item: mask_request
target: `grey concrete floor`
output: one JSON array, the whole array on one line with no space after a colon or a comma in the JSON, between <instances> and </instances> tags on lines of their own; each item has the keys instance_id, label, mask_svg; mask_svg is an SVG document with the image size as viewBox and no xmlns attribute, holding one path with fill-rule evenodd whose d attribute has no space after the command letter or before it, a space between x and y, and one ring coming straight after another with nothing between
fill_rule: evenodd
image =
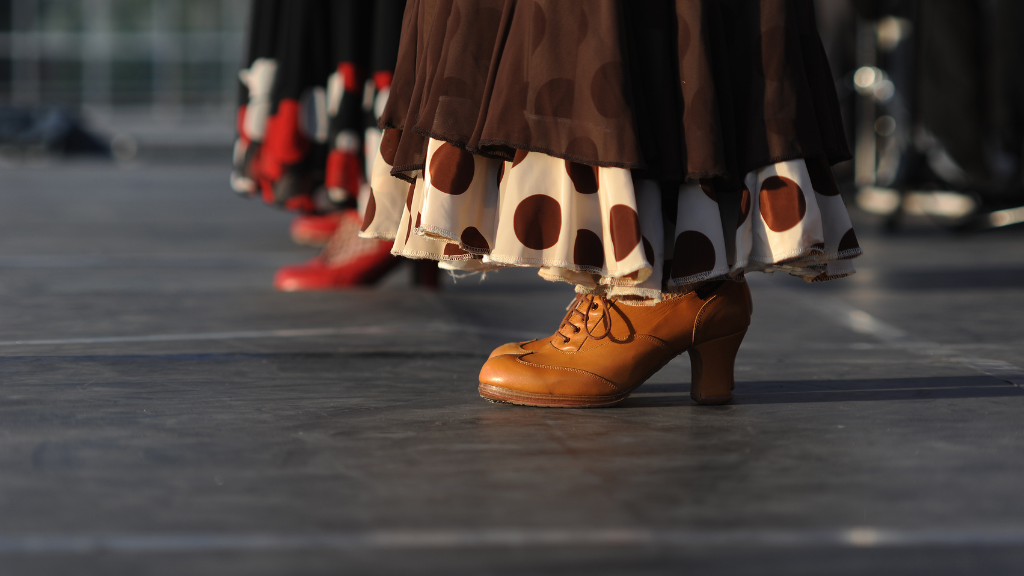
<instances>
[{"instance_id":1,"label":"grey concrete floor","mask_svg":"<svg viewBox=\"0 0 1024 576\"><path fill-rule=\"evenodd\" d=\"M335 293L279 294L269 284L275 267L315 255L287 241L288 215L233 196L222 164L118 167L98 164L48 164L0 170L0 574L719 574L1021 574L1024 564L1024 230L1006 230L959 238L922 223L895 237L881 236L872 221L857 217L864 250L857 277L820 286L781 276L754 276L755 320L739 357L736 401L724 407L698 407L689 402L687 358L674 361L618 409L540 410L485 403L476 393L476 373L487 351L503 342L554 330L572 291L519 269L446 283L438 293L409 288L407 269L399 269L378 288Z\"/></svg>"}]
</instances>

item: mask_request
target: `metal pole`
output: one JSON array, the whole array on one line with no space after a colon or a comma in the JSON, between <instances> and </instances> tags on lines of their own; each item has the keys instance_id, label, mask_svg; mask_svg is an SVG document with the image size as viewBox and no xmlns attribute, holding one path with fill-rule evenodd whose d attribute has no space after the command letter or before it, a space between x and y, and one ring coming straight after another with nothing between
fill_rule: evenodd
<instances>
[{"instance_id":1,"label":"metal pole","mask_svg":"<svg viewBox=\"0 0 1024 576\"><path fill-rule=\"evenodd\" d=\"M221 20L219 29L220 35L220 56L219 60L221 84L218 106L221 110L233 112L237 103L238 85L238 70L242 64L242 53L241 38L238 32L237 22L247 22L249 3L242 4L236 1L226 0L220 0L220 14Z\"/></svg>"},{"instance_id":2,"label":"metal pole","mask_svg":"<svg viewBox=\"0 0 1024 576\"><path fill-rule=\"evenodd\" d=\"M39 104L41 96L39 33L37 29L37 0L15 0L11 5L12 28L10 49L12 72L11 96L13 104L32 106Z\"/></svg>"},{"instance_id":3,"label":"metal pole","mask_svg":"<svg viewBox=\"0 0 1024 576\"><path fill-rule=\"evenodd\" d=\"M874 185L876 180L877 143L874 125L876 117L875 99L872 93L858 93L857 122L854 161L855 183L858 187ZM876 33L873 23L857 18L857 39L856 44L858 67L875 67L877 60L877 46Z\"/></svg>"},{"instance_id":4,"label":"metal pole","mask_svg":"<svg viewBox=\"0 0 1024 576\"><path fill-rule=\"evenodd\" d=\"M112 61L113 51L112 24L110 0L82 0L83 27L82 42L82 103L95 111L109 114L113 105L112 98Z\"/></svg>"},{"instance_id":5,"label":"metal pole","mask_svg":"<svg viewBox=\"0 0 1024 576\"><path fill-rule=\"evenodd\" d=\"M181 0L153 0L151 13L152 23L152 87L153 91L152 110L154 115L181 115L183 103L182 68L183 61L181 15Z\"/></svg>"}]
</instances>

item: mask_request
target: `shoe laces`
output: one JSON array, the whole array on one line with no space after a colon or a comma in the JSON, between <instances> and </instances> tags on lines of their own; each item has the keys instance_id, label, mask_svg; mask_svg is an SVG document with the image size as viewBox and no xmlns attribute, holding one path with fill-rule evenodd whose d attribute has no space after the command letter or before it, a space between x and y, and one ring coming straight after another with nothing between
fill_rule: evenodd
<instances>
[{"instance_id":1,"label":"shoe laces","mask_svg":"<svg viewBox=\"0 0 1024 576\"><path fill-rule=\"evenodd\" d=\"M595 340L601 340L611 335L611 324L610 303L606 298L596 295L578 294L574 300L567 308L568 312L562 321L556 333L562 337L564 343L568 343L572 337L564 335L563 330L571 329L574 336L582 331L586 332L587 336ZM604 328L604 333L600 335L594 334L588 324L591 313L603 308L600 323ZM582 320L582 328L573 322L577 314ZM585 307L580 304L586 303Z\"/></svg>"}]
</instances>

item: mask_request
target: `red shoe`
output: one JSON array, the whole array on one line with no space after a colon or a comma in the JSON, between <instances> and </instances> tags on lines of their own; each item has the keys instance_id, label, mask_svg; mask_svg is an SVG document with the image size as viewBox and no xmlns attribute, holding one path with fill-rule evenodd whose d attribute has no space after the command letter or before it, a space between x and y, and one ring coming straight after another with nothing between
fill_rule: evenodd
<instances>
[{"instance_id":1,"label":"red shoe","mask_svg":"<svg viewBox=\"0 0 1024 576\"><path fill-rule=\"evenodd\" d=\"M290 228L291 237L297 244L321 247L326 244L337 229L342 219L342 212L334 212L323 215L299 215L292 222Z\"/></svg>"},{"instance_id":2,"label":"red shoe","mask_svg":"<svg viewBox=\"0 0 1024 576\"><path fill-rule=\"evenodd\" d=\"M391 254L393 242L358 238L361 220L355 209L343 212L337 229L320 256L301 264L286 266L278 270L274 278L275 289L282 291L305 291L339 289L347 287L372 284L402 261Z\"/></svg>"},{"instance_id":3,"label":"red shoe","mask_svg":"<svg viewBox=\"0 0 1024 576\"><path fill-rule=\"evenodd\" d=\"M274 287L280 291L309 291L339 289L355 286L371 284L378 280L394 267L398 259L390 254L391 242L373 241L384 245L381 253L367 255L340 266L333 266L326 263L322 258L318 257L301 264L282 267L274 276Z\"/></svg>"}]
</instances>

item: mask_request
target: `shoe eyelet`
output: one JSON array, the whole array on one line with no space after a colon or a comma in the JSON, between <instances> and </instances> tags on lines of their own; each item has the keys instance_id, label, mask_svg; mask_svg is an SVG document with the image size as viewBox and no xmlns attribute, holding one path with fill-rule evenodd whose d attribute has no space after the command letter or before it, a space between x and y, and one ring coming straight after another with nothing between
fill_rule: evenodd
<instances>
[{"instance_id":1,"label":"shoe eyelet","mask_svg":"<svg viewBox=\"0 0 1024 576\"><path fill-rule=\"evenodd\" d=\"M594 302L591 306L591 310L596 310L598 309L598 305L595 303Z\"/></svg>"},{"instance_id":2,"label":"shoe eyelet","mask_svg":"<svg viewBox=\"0 0 1024 576\"><path fill-rule=\"evenodd\" d=\"M578 334L582 330L578 327L574 327L574 333Z\"/></svg>"}]
</instances>

